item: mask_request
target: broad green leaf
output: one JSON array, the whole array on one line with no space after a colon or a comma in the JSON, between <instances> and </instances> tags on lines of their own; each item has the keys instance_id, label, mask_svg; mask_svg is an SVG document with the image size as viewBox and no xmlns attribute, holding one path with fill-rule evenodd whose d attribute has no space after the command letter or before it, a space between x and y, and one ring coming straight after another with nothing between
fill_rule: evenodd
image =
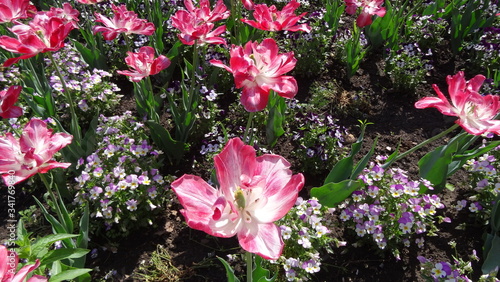
<instances>
[{"instance_id":1,"label":"broad green leaf","mask_svg":"<svg viewBox=\"0 0 500 282\"><path fill-rule=\"evenodd\" d=\"M72 238L77 237L77 235L71 234L66 234L62 233L64 234L51 234L41 238L37 239L32 245L32 253L36 255L37 258L41 258L38 254L44 250L50 248L52 244L58 241L63 241L63 240Z\"/></svg>"},{"instance_id":2,"label":"broad green leaf","mask_svg":"<svg viewBox=\"0 0 500 282\"><path fill-rule=\"evenodd\" d=\"M181 160L185 152L185 144L174 140L173 139L170 134L164 127L157 123L153 121L148 121L146 122L151 131L151 137L155 143L167 156L172 163L176 162Z\"/></svg>"},{"instance_id":3,"label":"broad green leaf","mask_svg":"<svg viewBox=\"0 0 500 282\"><path fill-rule=\"evenodd\" d=\"M235 276L234 271L231 267L225 260L220 257L217 257L222 263L224 266L226 270L227 280L229 282L239 282L240 280Z\"/></svg>"},{"instance_id":4,"label":"broad green leaf","mask_svg":"<svg viewBox=\"0 0 500 282\"><path fill-rule=\"evenodd\" d=\"M488 248L483 251L483 255L485 258L483 264L481 268L483 274L487 274L500 267L500 238L497 234L491 235L493 234L487 234Z\"/></svg>"},{"instance_id":5,"label":"broad green leaf","mask_svg":"<svg viewBox=\"0 0 500 282\"><path fill-rule=\"evenodd\" d=\"M56 275L50 277L50 282L69 281L76 278L86 274L91 271L92 271L92 269L84 268L82 269L72 269L63 271ZM89 280L86 281L90 281L90 277L89 276Z\"/></svg>"},{"instance_id":6,"label":"broad green leaf","mask_svg":"<svg viewBox=\"0 0 500 282\"><path fill-rule=\"evenodd\" d=\"M351 195L355 190L359 189L362 185L361 180L352 180L348 179L338 183L329 183L320 187L316 187L311 189L311 197L316 197L321 204L330 207L334 207L341 202Z\"/></svg>"},{"instance_id":7,"label":"broad green leaf","mask_svg":"<svg viewBox=\"0 0 500 282\"><path fill-rule=\"evenodd\" d=\"M350 177L351 179L355 179L362 171L365 168L369 161L371 157L374 153L378 138L377 136L374 141L372 145L371 149L358 163L354 169Z\"/></svg>"},{"instance_id":8,"label":"broad green leaf","mask_svg":"<svg viewBox=\"0 0 500 282\"><path fill-rule=\"evenodd\" d=\"M253 281L260 282L268 282L275 281L277 277L277 273L272 277L269 278L270 274L269 270L262 267L262 264L263 260L260 256L256 255L255 256L255 267L253 270L252 275Z\"/></svg>"},{"instance_id":9,"label":"broad green leaf","mask_svg":"<svg viewBox=\"0 0 500 282\"><path fill-rule=\"evenodd\" d=\"M452 142L450 144L436 148L435 150L428 153L418 162L419 168L419 172L421 177L428 180L433 184L434 188L433 193L437 193L441 192L445 185L448 172L448 167L452 160L452 156L457 150L457 142ZM427 191L427 187L421 186L420 193L424 193Z\"/></svg>"},{"instance_id":10,"label":"broad green leaf","mask_svg":"<svg viewBox=\"0 0 500 282\"><path fill-rule=\"evenodd\" d=\"M353 161L351 156L348 156L338 162L332 169L326 178L324 182L324 184L333 183L337 183L350 178L352 172L353 166Z\"/></svg>"},{"instance_id":11,"label":"broad green leaf","mask_svg":"<svg viewBox=\"0 0 500 282\"><path fill-rule=\"evenodd\" d=\"M42 259L41 257L41 265L47 265L52 263L56 261L60 261L65 259L78 258L79 258L86 255L89 251L88 249L76 248L59 248L61 249L57 249L49 251Z\"/></svg>"}]
</instances>

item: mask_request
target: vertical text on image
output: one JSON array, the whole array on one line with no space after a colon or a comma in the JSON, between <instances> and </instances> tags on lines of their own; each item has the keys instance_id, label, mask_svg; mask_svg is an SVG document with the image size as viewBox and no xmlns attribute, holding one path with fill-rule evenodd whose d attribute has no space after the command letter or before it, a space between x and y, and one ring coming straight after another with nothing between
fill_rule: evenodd
<instances>
[{"instance_id":1,"label":"vertical text on image","mask_svg":"<svg viewBox=\"0 0 500 282\"><path fill-rule=\"evenodd\" d=\"M15 170L9 170L6 180L8 186L7 207L8 205L7 213L8 211L7 224L7 228L9 235L8 241L5 246L9 248L14 246L17 238L16 229L17 222L16 215L16 200L15 195L16 193L14 184L15 182L15 176L14 178Z\"/></svg>"}]
</instances>

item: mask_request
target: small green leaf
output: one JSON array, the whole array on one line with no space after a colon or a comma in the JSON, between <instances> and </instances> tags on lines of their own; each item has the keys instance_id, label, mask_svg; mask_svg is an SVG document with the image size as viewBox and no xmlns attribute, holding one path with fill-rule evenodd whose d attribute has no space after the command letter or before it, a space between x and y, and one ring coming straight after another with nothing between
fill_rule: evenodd
<instances>
[{"instance_id":1,"label":"small green leaf","mask_svg":"<svg viewBox=\"0 0 500 282\"><path fill-rule=\"evenodd\" d=\"M361 180L352 180L348 179L338 183L329 183L320 187L316 187L311 189L311 196L316 197L321 204L330 207L334 207L341 202L351 195L355 190L359 189L362 185Z\"/></svg>"},{"instance_id":2,"label":"small green leaf","mask_svg":"<svg viewBox=\"0 0 500 282\"><path fill-rule=\"evenodd\" d=\"M240 280L235 276L234 271L231 267L225 260L220 257L217 257L222 263L224 266L226 270L227 280L229 282L239 282Z\"/></svg>"},{"instance_id":3,"label":"small green leaf","mask_svg":"<svg viewBox=\"0 0 500 282\"><path fill-rule=\"evenodd\" d=\"M347 179L351 176L352 171L353 167L353 161L351 156L348 156L338 162L332 169L326 178L324 182L324 184L333 183L337 183Z\"/></svg>"},{"instance_id":4,"label":"small green leaf","mask_svg":"<svg viewBox=\"0 0 500 282\"><path fill-rule=\"evenodd\" d=\"M41 265L47 265L52 263L56 261L60 261L66 259L79 258L85 256L89 251L88 249L76 248L60 248L62 249L57 249L49 251L45 256L41 258Z\"/></svg>"},{"instance_id":5,"label":"small green leaf","mask_svg":"<svg viewBox=\"0 0 500 282\"><path fill-rule=\"evenodd\" d=\"M50 277L50 282L68 281L76 278L86 274L91 271L92 271L92 269L84 268L82 269L72 269L63 271L56 275ZM86 280L89 281L91 280Z\"/></svg>"}]
</instances>

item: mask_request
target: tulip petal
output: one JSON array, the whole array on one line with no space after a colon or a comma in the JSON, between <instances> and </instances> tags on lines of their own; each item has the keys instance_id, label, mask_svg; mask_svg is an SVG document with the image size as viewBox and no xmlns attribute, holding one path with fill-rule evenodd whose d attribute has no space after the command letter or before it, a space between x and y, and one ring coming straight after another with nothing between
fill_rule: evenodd
<instances>
[{"instance_id":1,"label":"tulip petal","mask_svg":"<svg viewBox=\"0 0 500 282\"><path fill-rule=\"evenodd\" d=\"M240 244L243 249L249 252L254 253L259 255L265 259L273 260L277 260L281 255L284 245L282 238L280 234L280 228L273 223L268 223L266 224L260 224L254 227L256 230L245 229L241 230L238 234L238 239Z\"/></svg>"}]
</instances>

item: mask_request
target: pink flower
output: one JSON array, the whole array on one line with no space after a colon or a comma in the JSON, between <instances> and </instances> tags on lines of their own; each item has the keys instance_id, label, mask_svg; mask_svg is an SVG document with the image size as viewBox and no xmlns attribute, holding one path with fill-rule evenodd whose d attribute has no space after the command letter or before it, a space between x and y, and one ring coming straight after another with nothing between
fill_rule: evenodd
<instances>
[{"instance_id":1,"label":"pink flower","mask_svg":"<svg viewBox=\"0 0 500 282\"><path fill-rule=\"evenodd\" d=\"M254 4L252 0L242 0L242 3L245 9L249 10L253 10L254 8Z\"/></svg>"},{"instance_id":2,"label":"pink flower","mask_svg":"<svg viewBox=\"0 0 500 282\"><path fill-rule=\"evenodd\" d=\"M66 21L65 23L72 23L74 28L78 28L77 22L79 21L78 16L79 18L79 11L73 8L70 4L66 2L66 3L63 4L63 8L51 7L49 11L47 12L40 12L37 14L44 14L48 17L57 17L62 19Z\"/></svg>"},{"instance_id":3,"label":"pink flower","mask_svg":"<svg viewBox=\"0 0 500 282\"><path fill-rule=\"evenodd\" d=\"M296 80L291 76L286 76L282 75L292 70L295 66L296 62L293 52L278 54L279 49L274 39L269 38L264 40L260 45L258 42L247 42L244 47L232 45L230 52L231 59L229 67L225 65L219 60L212 60L209 62L218 67L222 67L233 74L236 87L243 88L241 98L241 102L247 111L252 112L263 110L267 104L270 90L274 90L280 96L291 99L296 95L298 88Z\"/></svg>"},{"instance_id":4,"label":"pink flower","mask_svg":"<svg viewBox=\"0 0 500 282\"><path fill-rule=\"evenodd\" d=\"M0 92L0 117L5 118L16 118L22 115L24 113L20 107L14 105L17 101L22 88L21 86L10 86L8 90L4 90Z\"/></svg>"},{"instance_id":5,"label":"pink flower","mask_svg":"<svg viewBox=\"0 0 500 282\"><path fill-rule=\"evenodd\" d=\"M0 46L6 50L11 52L23 54L22 56L8 59L4 62L4 66L7 67L18 62L19 60L29 58L41 53L56 51L63 47L65 38L74 27L73 22L67 20L59 17L50 17L45 13L38 13L28 25L24 24L19 24L15 25L9 30L17 36L17 39L4 35L0 37Z\"/></svg>"},{"instance_id":6,"label":"pink flower","mask_svg":"<svg viewBox=\"0 0 500 282\"><path fill-rule=\"evenodd\" d=\"M0 23L11 22L18 19L24 19L33 16L37 11L35 6L31 5L29 0L0 0Z\"/></svg>"},{"instance_id":7,"label":"pink flower","mask_svg":"<svg viewBox=\"0 0 500 282\"><path fill-rule=\"evenodd\" d=\"M79 3L84 4L91 4L93 5L104 1L106 0L77 0Z\"/></svg>"},{"instance_id":8,"label":"pink flower","mask_svg":"<svg viewBox=\"0 0 500 282\"><path fill-rule=\"evenodd\" d=\"M240 20L258 29L270 31L279 31L283 30L294 31L304 31L309 33L311 31L311 27L306 24L296 24L306 13L305 12L297 16L294 14L295 10L301 5L296 0L292 0L279 12L274 4L270 8L265 4L259 4L255 6L255 10L253 14L255 20L242 19Z\"/></svg>"},{"instance_id":9,"label":"pink flower","mask_svg":"<svg viewBox=\"0 0 500 282\"><path fill-rule=\"evenodd\" d=\"M123 4L117 7L112 3L112 9L114 12L114 18L110 19L98 13L95 14L96 18L96 21L104 24L104 26L94 26L93 29L94 34L102 32L105 40L112 40L116 38L120 33L125 33L126 35L133 34L140 34L150 36L155 32L155 27L153 23L148 22L144 19L139 19L136 13L132 11L128 11L125 4Z\"/></svg>"},{"instance_id":10,"label":"pink flower","mask_svg":"<svg viewBox=\"0 0 500 282\"><path fill-rule=\"evenodd\" d=\"M229 12L226 11L227 9L221 0L218 1L215 6L213 11L210 10L208 1L200 1L200 8L195 8L190 0L186 0L184 3L188 11L182 10L177 11L171 18L172 20L172 26L180 30L182 32L177 36L181 42L186 45L201 44L221 44L226 45L226 41L218 36L226 31L226 26L224 25L218 27L214 30L214 22L218 20L225 19L229 16Z\"/></svg>"},{"instance_id":11,"label":"pink flower","mask_svg":"<svg viewBox=\"0 0 500 282\"><path fill-rule=\"evenodd\" d=\"M34 265L24 265L16 274L16 270L18 265L18 255L14 252L8 251L4 245L0 245L0 281L5 282L20 282L24 280L28 274L36 269L40 265L40 261L37 259ZM27 282L44 282L49 280L47 278L39 275L36 275L27 280Z\"/></svg>"},{"instance_id":12,"label":"pink flower","mask_svg":"<svg viewBox=\"0 0 500 282\"><path fill-rule=\"evenodd\" d=\"M362 7L362 12L357 18L356 22L359 27L363 27L371 24L372 22L371 16L376 15L380 17L384 16L386 12L385 8L380 6L384 3L384 0L345 0L346 6L346 12L351 15L355 14L358 7Z\"/></svg>"},{"instance_id":13,"label":"pink flower","mask_svg":"<svg viewBox=\"0 0 500 282\"><path fill-rule=\"evenodd\" d=\"M500 135L500 120L493 120L498 113L500 108L499 97L491 95L482 96L478 92L485 79L484 75L477 75L469 81L465 80L463 72L459 72L453 76L447 76L448 90L451 101L451 104L440 90L436 84L432 85L439 97L426 97L416 102L414 107L421 109L431 107L437 108L442 114L450 116L456 116L459 118L454 122L461 126L464 130L473 135L480 135L484 133L491 132Z\"/></svg>"},{"instance_id":14,"label":"pink flower","mask_svg":"<svg viewBox=\"0 0 500 282\"><path fill-rule=\"evenodd\" d=\"M53 155L64 147L71 143L72 139L71 135L64 133L57 133L53 134L51 129L47 129L46 123L39 119L31 119L26 125L21 136L18 140L10 133L0 137L0 173L3 177L5 182L10 185L14 185L27 179L37 173L46 173L51 169L60 167L65 168L69 167L72 163L60 163L52 160Z\"/></svg>"},{"instance_id":15,"label":"pink flower","mask_svg":"<svg viewBox=\"0 0 500 282\"><path fill-rule=\"evenodd\" d=\"M131 77L130 79L134 82L138 82L144 78L150 75L154 75L158 73L162 70L166 68L170 65L170 61L166 56L161 55L157 58L155 58L155 49L149 46L145 46L140 48L138 53L127 52L128 55L125 60L128 66L134 70L130 71L129 70L123 71L119 70L117 73Z\"/></svg>"},{"instance_id":16,"label":"pink flower","mask_svg":"<svg viewBox=\"0 0 500 282\"><path fill-rule=\"evenodd\" d=\"M210 10L210 0L200 0L199 4L201 4L199 8L194 7L192 0L184 0L184 4L188 12L194 17L201 21L206 22L211 22L213 23L228 18L230 14L223 2L223 0L218 0L213 10Z\"/></svg>"},{"instance_id":17,"label":"pink flower","mask_svg":"<svg viewBox=\"0 0 500 282\"><path fill-rule=\"evenodd\" d=\"M220 154L214 157L216 172L219 185L219 189L214 188L197 176L191 175L185 175L173 182L171 186L177 195L183 207L181 211L190 227L207 233L214 236L227 238L237 235L240 244L246 251L255 253L267 259L279 259L284 245L280 232L280 228L273 223L283 217L293 206L304 183L304 178L302 174L293 175L288 162L282 156L267 154L257 157L253 146L245 145L238 137L230 140Z\"/></svg>"}]
</instances>

